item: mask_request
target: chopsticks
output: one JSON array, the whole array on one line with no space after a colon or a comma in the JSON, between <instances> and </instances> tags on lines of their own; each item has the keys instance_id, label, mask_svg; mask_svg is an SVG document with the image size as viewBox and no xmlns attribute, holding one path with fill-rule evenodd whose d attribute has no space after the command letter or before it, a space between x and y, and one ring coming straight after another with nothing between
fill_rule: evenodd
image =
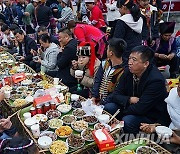
<instances>
[{"instance_id":1,"label":"chopsticks","mask_svg":"<svg viewBox=\"0 0 180 154\"><path fill-rule=\"evenodd\" d=\"M46 152L50 150L48 149L43 149L45 150L40 150L39 153Z\"/></svg>"},{"instance_id":2,"label":"chopsticks","mask_svg":"<svg viewBox=\"0 0 180 154\"><path fill-rule=\"evenodd\" d=\"M7 117L10 119L14 116L19 112L19 110L17 111L11 115Z\"/></svg>"},{"instance_id":3,"label":"chopsticks","mask_svg":"<svg viewBox=\"0 0 180 154\"><path fill-rule=\"evenodd\" d=\"M120 109L118 109L108 122L108 123L114 119L120 112Z\"/></svg>"}]
</instances>

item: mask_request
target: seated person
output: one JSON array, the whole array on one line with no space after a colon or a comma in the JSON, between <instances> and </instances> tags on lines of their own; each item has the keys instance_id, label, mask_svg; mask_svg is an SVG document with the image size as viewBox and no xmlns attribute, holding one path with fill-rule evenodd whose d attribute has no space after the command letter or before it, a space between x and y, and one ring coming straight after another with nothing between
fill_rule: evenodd
<instances>
[{"instance_id":1,"label":"seated person","mask_svg":"<svg viewBox=\"0 0 180 154\"><path fill-rule=\"evenodd\" d=\"M59 69L56 75L58 78L62 79L62 82L69 87L71 87L76 86L77 82L77 81L72 75L71 77L70 71L71 65L73 60L77 60L77 54L76 56L77 50L77 40L72 38L72 33L69 29L65 28L61 28L59 32L59 39L62 49L58 55L57 60L57 64Z\"/></svg>"},{"instance_id":2,"label":"seated person","mask_svg":"<svg viewBox=\"0 0 180 154\"><path fill-rule=\"evenodd\" d=\"M20 29L16 29L14 32L15 37L18 42L19 50L19 54L21 55L21 59L20 57L19 61L23 62L28 65L30 65L30 61L32 61L33 53L37 51L37 45L35 41L35 40L32 39L24 34L24 32Z\"/></svg>"},{"instance_id":3,"label":"seated person","mask_svg":"<svg viewBox=\"0 0 180 154\"><path fill-rule=\"evenodd\" d=\"M74 93L78 94L86 98L90 97L89 96L89 88L92 88L94 80L94 77L100 65L100 61L95 55L95 48L93 43L89 42L81 42L78 47L77 56L78 54L78 61L74 60L72 62L72 67L70 71L72 76L73 76L78 80L79 86L81 85L83 89L84 90L80 90L76 89L79 88L76 86L70 89L71 92ZM81 70L84 72L82 76L76 76L75 73L76 70Z\"/></svg>"},{"instance_id":4,"label":"seated person","mask_svg":"<svg viewBox=\"0 0 180 154\"><path fill-rule=\"evenodd\" d=\"M112 101L113 102L123 108L125 108L123 112L124 116L122 119L124 122L124 133L131 133L136 134L139 132L139 128L141 123L158 123L163 125L168 126L170 122L169 116L167 112L167 108L166 104L164 100L167 96L167 92L165 84L165 79L157 68L157 67L153 66L152 62L154 57L154 51L150 48L146 46L138 46L133 48L128 61L129 68L124 72L119 81L119 83L115 90L113 94Z\"/></svg>"},{"instance_id":5,"label":"seated person","mask_svg":"<svg viewBox=\"0 0 180 154\"><path fill-rule=\"evenodd\" d=\"M0 141L1 146L0 147L0 153L3 154L39 154L38 150L36 146L33 141L33 140L22 137L15 137L11 139L8 139Z\"/></svg>"},{"instance_id":6,"label":"seated person","mask_svg":"<svg viewBox=\"0 0 180 154\"><path fill-rule=\"evenodd\" d=\"M59 45L58 47L55 43L51 43L50 36L47 34L42 34L39 39L41 46L42 46L44 50L43 52L40 48L40 50L37 50L40 52L40 56L42 56L37 58L39 59L35 60L33 60L37 63L41 64L41 71L45 73L52 71L56 71L58 70L57 63L57 55L58 55L60 50ZM37 69L40 69L38 68L36 68L36 70L38 73L38 70Z\"/></svg>"},{"instance_id":7,"label":"seated person","mask_svg":"<svg viewBox=\"0 0 180 154\"><path fill-rule=\"evenodd\" d=\"M36 37L38 37L37 41L39 45L39 39L40 35L44 34L48 34L50 37L51 42L56 44L59 45L60 45L60 44L57 38L52 35L48 33L48 29L44 26L40 26L37 31L38 33L37 32L38 36Z\"/></svg>"},{"instance_id":8,"label":"seated person","mask_svg":"<svg viewBox=\"0 0 180 154\"><path fill-rule=\"evenodd\" d=\"M176 78L176 74L178 70L178 59L176 55L176 40L172 37L173 31L174 33L175 22L166 22L164 23L160 23L160 31L161 35L159 39L156 40L156 43L153 48L155 51L155 56L156 64L158 67L168 65L170 66L170 78Z\"/></svg>"},{"instance_id":9,"label":"seated person","mask_svg":"<svg viewBox=\"0 0 180 154\"><path fill-rule=\"evenodd\" d=\"M109 98L110 99L115 88L124 70L122 66L122 55L126 48L126 44L124 40L116 38L112 38L110 41L109 39L109 43L107 51L107 55L108 59L106 61L102 61L94 80L94 85L92 91L92 99L95 104L99 104L99 103L105 106L105 108L104 109L110 113L113 114L116 112L117 108L117 106L109 102ZM102 100L101 101L101 102L98 101Z\"/></svg>"},{"instance_id":10,"label":"seated person","mask_svg":"<svg viewBox=\"0 0 180 154\"><path fill-rule=\"evenodd\" d=\"M13 127L12 122L11 124L10 118L8 118L6 119L1 116L0 117L0 140L8 138L12 138L13 136L17 136L18 134L15 127ZM0 100L1 102L4 98L4 93L2 92L0 92Z\"/></svg>"}]
</instances>

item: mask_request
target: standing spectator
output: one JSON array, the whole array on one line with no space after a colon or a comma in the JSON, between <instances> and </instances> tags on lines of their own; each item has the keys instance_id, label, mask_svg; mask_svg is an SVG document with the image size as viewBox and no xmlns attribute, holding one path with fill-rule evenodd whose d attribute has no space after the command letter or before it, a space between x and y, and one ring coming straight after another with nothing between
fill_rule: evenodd
<instances>
[{"instance_id":1,"label":"standing spectator","mask_svg":"<svg viewBox=\"0 0 180 154\"><path fill-rule=\"evenodd\" d=\"M19 0L16 6L17 15L18 21L18 25L22 28L24 29L23 17L26 16L28 16L31 15L27 12L25 12L26 5L25 4L25 0Z\"/></svg>"},{"instance_id":2,"label":"standing spectator","mask_svg":"<svg viewBox=\"0 0 180 154\"><path fill-rule=\"evenodd\" d=\"M176 78L176 74L178 70L178 58L176 54L176 41L174 37L172 37L173 31L174 33L175 22L165 22L160 24L160 34L161 34L160 38L156 40L156 43L153 48L155 49L155 52L156 64L158 67L163 66L169 65L170 67L170 78Z\"/></svg>"},{"instance_id":3,"label":"standing spectator","mask_svg":"<svg viewBox=\"0 0 180 154\"><path fill-rule=\"evenodd\" d=\"M95 27L94 26L82 23L77 23L73 20L68 23L68 27L74 35L76 39L80 42L91 42L93 43L95 47L96 57L100 59L106 57L106 52L105 52L107 40L105 33L102 32L102 31Z\"/></svg>"},{"instance_id":4,"label":"standing spectator","mask_svg":"<svg viewBox=\"0 0 180 154\"><path fill-rule=\"evenodd\" d=\"M74 16L72 8L70 6L70 1L68 0L62 0L61 3L62 9L63 7L61 14L61 18L58 19L54 19L57 21L63 24L63 25L67 25L67 24L70 20L74 20Z\"/></svg>"},{"instance_id":5,"label":"standing spectator","mask_svg":"<svg viewBox=\"0 0 180 154\"><path fill-rule=\"evenodd\" d=\"M19 53L21 56L21 58L19 60L22 62L26 63L28 66L32 60L33 54L31 54L35 51L37 51L37 46L35 41L29 37L25 35L23 31L20 29L16 29L14 32L15 37L18 42L19 49Z\"/></svg>"},{"instance_id":6,"label":"standing spectator","mask_svg":"<svg viewBox=\"0 0 180 154\"><path fill-rule=\"evenodd\" d=\"M100 29L105 32L105 28L106 26L102 12L98 6L96 4L95 6L95 1L93 0L85 0L86 6L88 10L89 12L90 10L90 15L89 19L92 25L95 26L95 27Z\"/></svg>"},{"instance_id":7,"label":"standing spectator","mask_svg":"<svg viewBox=\"0 0 180 154\"><path fill-rule=\"evenodd\" d=\"M120 38L125 40L127 44L127 49L125 53L123 55L123 61L126 65L130 54L131 49L134 47L142 44L142 34L143 20L141 17L141 15L139 7L135 4L134 4L133 0L118 0L117 2L117 6L119 9L121 15L122 15L117 22L114 33L113 37Z\"/></svg>"},{"instance_id":8,"label":"standing spectator","mask_svg":"<svg viewBox=\"0 0 180 154\"><path fill-rule=\"evenodd\" d=\"M64 84L70 87L76 86L77 82L77 80L73 77L71 76L70 71L71 66L72 62L72 60L77 60L77 55L76 57L77 49L77 40L72 38L72 33L66 28L64 28L59 31L59 39L62 49L58 55L57 62L57 63L59 70L57 76L58 77L61 79Z\"/></svg>"},{"instance_id":9,"label":"standing spectator","mask_svg":"<svg viewBox=\"0 0 180 154\"><path fill-rule=\"evenodd\" d=\"M27 5L25 9L26 10L24 11L29 13L29 16L25 16L23 17L23 21L25 25L25 29L27 34L33 34L35 33L34 26L34 22L33 24L34 20L34 13L35 9L38 5L39 0L32 0L32 2Z\"/></svg>"},{"instance_id":10,"label":"standing spectator","mask_svg":"<svg viewBox=\"0 0 180 154\"><path fill-rule=\"evenodd\" d=\"M52 4L59 4L58 0L47 0L46 2L46 6L50 7Z\"/></svg>"},{"instance_id":11,"label":"standing spectator","mask_svg":"<svg viewBox=\"0 0 180 154\"><path fill-rule=\"evenodd\" d=\"M82 21L83 17L83 16L87 16L87 11L86 7L85 0L78 0L77 3L77 17L79 21Z\"/></svg>"},{"instance_id":12,"label":"standing spectator","mask_svg":"<svg viewBox=\"0 0 180 154\"><path fill-rule=\"evenodd\" d=\"M44 26L48 28L49 30L51 29L50 22L52 17L52 13L50 7L46 6L45 7L45 2L44 0L40 0L40 4L39 4L37 8L36 6L35 12L35 16L38 28L40 26Z\"/></svg>"}]
</instances>

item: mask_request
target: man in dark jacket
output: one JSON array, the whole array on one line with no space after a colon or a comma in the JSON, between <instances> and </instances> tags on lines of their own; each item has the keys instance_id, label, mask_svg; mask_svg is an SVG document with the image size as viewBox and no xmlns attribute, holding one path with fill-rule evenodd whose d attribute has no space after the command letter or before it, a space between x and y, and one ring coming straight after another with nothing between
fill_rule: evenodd
<instances>
[{"instance_id":1,"label":"man in dark jacket","mask_svg":"<svg viewBox=\"0 0 180 154\"><path fill-rule=\"evenodd\" d=\"M29 37L25 35L23 31L20 29L16 29L14 32L15 37L18 42L19 46L19 53L21 56L21 58L19 60L27 64L28 66L30 63L30 61L32 61L33 54L31 54L35 52L33 51L37 51L37 45L35 41Z\"/></svg>"},{"instance_id":2,"label":"man in dark jacket","mask_svg":"<svg viewBox=\"0 0 180 154\"><path fill-rule=\"evenodd\" d=\"M77 40L72 38L72 33L66 28L64 28L59 31L59 39L62 49L62 50L58 55L57 64L59 68L59 70L57 76L61 79L64 84L70 87L72 87L76 85L77 84L77 80L72 76L71 77L70 70L72 62L72 60L77 60L76 51L77 53Z\"/></svg>"},{"instance_id":3,"label":"man in dark jacket","mask_svg":"<svg viewBox=\"0 0 180 154\"><path fill-rule=\"evenodd\" d=\"M124 115L123 119L125 123L124 129L125 133L133 133L135 134L139 132L139 128L141 123L158 123L163 125L168 126L170 121L169 116L167 112L166 104L163 100L167 97L167 93L165 85L165 80L160 72L156 67L151 64L153 60L154 54L153 50L148 47L144 46L138 46L133 48L128 61L129 69L124 72L115 91L113 96L112 101L124 108Z\"/></svg>"}]
</instances>

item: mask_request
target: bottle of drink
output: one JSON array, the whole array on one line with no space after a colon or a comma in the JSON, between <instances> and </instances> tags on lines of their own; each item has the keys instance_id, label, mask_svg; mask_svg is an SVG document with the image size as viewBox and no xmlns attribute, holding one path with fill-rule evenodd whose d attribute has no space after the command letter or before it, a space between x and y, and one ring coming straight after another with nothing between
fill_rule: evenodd
<instances>
[{"instance_id":1,"label":"bottle of drink","mask_svg":"<svg viewBox=\"0 0 180 154\"><path fill-rule=\"evenodd\" d=\"M81 91L82 89L81 85L79 84L77 84L77 91Z\"/></svg>"}]
</instances>

